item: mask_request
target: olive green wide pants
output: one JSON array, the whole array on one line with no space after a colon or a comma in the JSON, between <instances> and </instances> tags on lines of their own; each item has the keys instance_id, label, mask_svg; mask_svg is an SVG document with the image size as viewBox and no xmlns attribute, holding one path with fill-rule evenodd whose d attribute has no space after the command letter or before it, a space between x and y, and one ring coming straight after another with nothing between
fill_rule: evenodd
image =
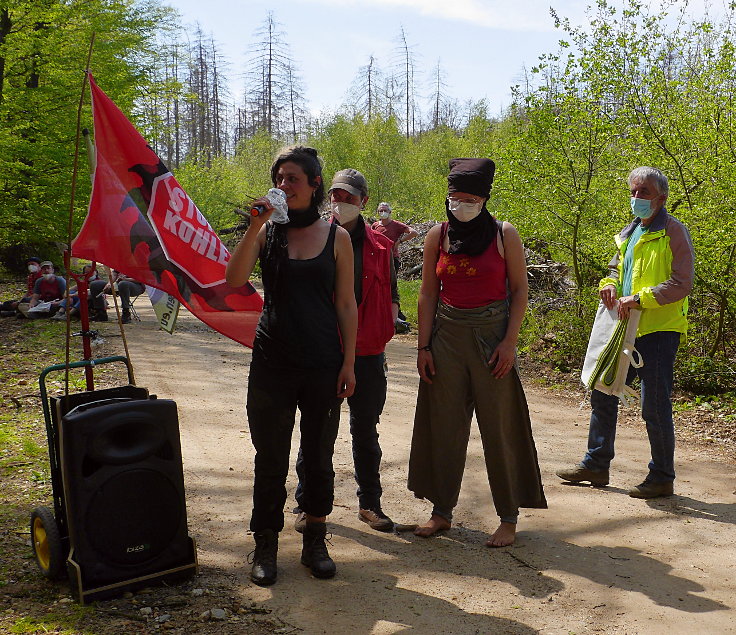
<instances>
[{"instance_id":1,"label":"olive green wide pants","mask_svg":"<svg viewBox=\"0 0 736 635\"><path fill-rule=\"evenodd\" d=\"M451 514L457 503L465 464L472 417L474 410L481 435L488 478L497 514L502 517L514 516L520 507L547 508L545 500L526 400L516 366L502 379L494 378L487 363L493 351L505 334L507 319L506 303L502 301L475 309L459 309L439 303L431 344L436 373L431 385L420 380L410 456L408 486L418 498L425 498L432 502L437 510Z\"/></svg>"}]
</instances>

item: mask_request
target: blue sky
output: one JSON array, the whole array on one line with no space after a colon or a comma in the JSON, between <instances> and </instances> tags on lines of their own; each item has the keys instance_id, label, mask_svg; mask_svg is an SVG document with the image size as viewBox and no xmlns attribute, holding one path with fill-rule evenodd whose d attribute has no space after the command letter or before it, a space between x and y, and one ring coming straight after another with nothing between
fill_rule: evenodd
<instances>
[{"instance_id":1,"label":"blue sky","mask_svg":"<svg viewBox=\"0 0 736 635\"><path fill-rule=\"evenodd\" d=\"M575 25L586 22L586 0L283 0L277 3L257 0L163 0L180 12L185 25L199 24L206 36L212 36L229 63L230 88L239 97L242 90L242 70L254 33L271 10L283 31L303 80L310 109L315 112L336 110L344 100L350 84L372 54L382 69L389 69L402 26L417 60L416 82L422 110L427 110L431 72L439 60L445 76L446 92L460 101L487 99L491 114L498 114L511 103L511 86L522 82L523 69L533 67L541 54L557 51L562 33L555 29L549 10L551 4L560 16L569 18ZM690 11L700 13L704 0L693 0ZM712 0L715 6L725 0Z\"/></svg>"}]
</instances>

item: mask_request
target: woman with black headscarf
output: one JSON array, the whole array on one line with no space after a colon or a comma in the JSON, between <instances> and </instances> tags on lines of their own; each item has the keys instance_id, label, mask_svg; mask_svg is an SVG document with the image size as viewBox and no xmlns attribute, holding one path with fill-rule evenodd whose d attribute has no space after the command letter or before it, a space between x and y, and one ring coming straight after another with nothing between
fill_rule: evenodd
<instances>
[{"instance_id":1,"label":"woman with black headscarf","mask_svg":"<svg viewBox=\"0 0 736 635\"><path fill-rule=\"evenodd\" d=\"M299 146L285 149L275 160L270 171L273 184L287 195L288 223L267 222L275 209L267 197L254 201L253 208L259 207L264 212L251 218L250 225L227 265L226 282L235 287L245 284L260 257L264 295L264 307L256 331L248 383L247 412L251 439L256 450L253 508L250 524L256 542L250 579L263 586L276 582L278 535L284 525L285 485L290 465L289 456L297 407L300 411L301 446L303 461L302 487L296 500L306 515L301 561L318 578L331 578L337 571L325 545L326 517L332 510L334 487L333 454L339 419L329 416L355 389L354 367L357 324L357 314L353 278L353 252L348 232L321 219L318 209L325 196L320 162L315 149Z\"/></svg>"},{"instance_id":2,"label":"woman with black headscarf","mask_svg":"<svg viewBox=\"0 0 736 635\"><path fill-rule=\"evenodd\" d=\"M451 160L446 205L447 221L430 229L424 244L422 281L418 310L418 369L420 380L411 450L408 485L418 498L425 498L434 504L430 520L416 529L415 534L426 537L451 527L453 509L457 503L465 464L472 415L475 411L482 439L487 472L496 511L501 523L486 544L492 547L508 546L514 542L519 507L546 508L529 415L515 360L516 345L527 303L528 287L523 247L517 230L508 222L498 223L486 208L496 167L490 159L460 158Z\"/></svg>"}]
</instances>

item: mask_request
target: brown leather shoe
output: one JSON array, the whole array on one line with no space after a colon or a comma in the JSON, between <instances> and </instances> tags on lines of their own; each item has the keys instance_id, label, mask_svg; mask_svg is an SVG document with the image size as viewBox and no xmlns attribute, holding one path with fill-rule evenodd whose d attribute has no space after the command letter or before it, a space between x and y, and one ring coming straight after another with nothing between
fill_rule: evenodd
<instances>
[{"instance_id":1,"label":"brown leather shoe","mask_svg":"<svg viewBox=\"0 0 736 635\"><path fill-rule=\"evenodd\" d=\"M634 498L647 499L673 495L673 482L664 482L658 483L645 480L644 482L632 488L628 493L629 496Z\"/></svg>"},{"instance_id":2,"label":"brown leather shoe","mask_svg":"<svg viewBox=\"0 0 736 635\"><path fill-rule=\"evenodd\" d=\"M368 524L373 529L377 531L388 532L392 531L394 527L393 521L383 513L381 509L375 510L360 509L358 516L360 520Z\"/></svg>"},{"instance_id":3,"label":"brown leather shoe","mask_svg":"<svg viewBox=\"0 0 736 635\"><path fill-rule=\"evenodd\" d=\"M608 485L609 481L609 470L593 471L580 464L571 469L557 471L556 474L562 480L575 483L590 482L592 486L600 487Z\"/></svg>"}]
</instances>

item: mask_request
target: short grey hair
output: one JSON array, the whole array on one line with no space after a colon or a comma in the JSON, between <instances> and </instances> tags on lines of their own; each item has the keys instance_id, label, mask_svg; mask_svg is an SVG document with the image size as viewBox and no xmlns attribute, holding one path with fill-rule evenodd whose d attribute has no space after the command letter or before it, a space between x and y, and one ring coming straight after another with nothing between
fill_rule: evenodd
<instances>
[{"instance_id":1,"label":"short grey hair","mask_svg":"<svg viewBox=\"0 0 736 635\"><path fill-rule=\"evenodd\" d=\"M388 202L380 202L378 206L377 205L377 209L384 207L388 209L389 212L392 209Z\"/></svg>"},{"instance_id":2,"label":"short grey hair","mask_svg":"<svg viewBox=\"0 0 736 635\"><path fill-rule=\"evenodd\" d=\"M655 185L660 195L664 194L666 197L669 192L668 178L659 169L646 166L641 167L638 167L631 171L628 176L628 183L630 187L633 181L652 181Z\"/></svg>"}]
</instances>

